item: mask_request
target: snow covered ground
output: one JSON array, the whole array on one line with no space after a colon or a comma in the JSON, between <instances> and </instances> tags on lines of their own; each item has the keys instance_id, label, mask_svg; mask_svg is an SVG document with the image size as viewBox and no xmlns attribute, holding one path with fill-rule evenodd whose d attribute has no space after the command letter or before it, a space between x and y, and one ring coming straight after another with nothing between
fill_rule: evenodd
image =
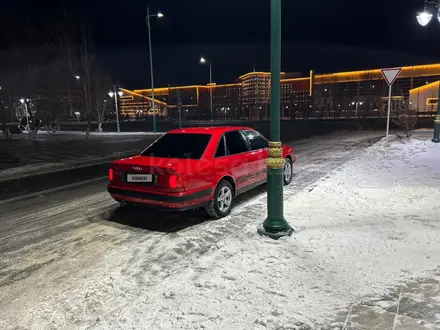
<instances>
[{"instance_id":1,"label":"snow covered ground","mask_svg":"<svg viewBox=\"0 0 440 330\"><path fill-rule=\"evenodd\" d=\"M440 264L440 146L428 141L393 141L389 147L380 142L299 193L286 188L285 217L298 231L291 237L275 241L259 236L256 230L265 218L265 197L254 200L234 211L230 217L169 233L157 233L142 240L136 230L121 232L110 247L104 236L114 231L115 227L92 226L85 227L68 239L80 245L83 238L92 234L98 239L89 248L92 256L85 262L82 254L66 250L66 244L58 247L66 256L37 275L0 290L0 328L16 327L38 329L229 329L233 330L264 329L436 329L440 327L440 275L437 270ZM430 278L431 314L419 316L423 321L408 327L406 316L399 315L399 307L403 300L403 283L420 301L426 298L414 284L420 278ZM77 200L52 211L60 216L69 209L82 205L91 205L82 211L84 216L93 211L91 201ZM377 307L363 318L372 325L378 313L388 318L370 327L360 323L360 309L372 305ZM49 252L40 263L44 266L50 264L52 256ZM17 297L6 303L4 297ZM102 203L101 195L94 199ZM66 276L58 274L61 268Z\"/></svg>"}]
</instances>

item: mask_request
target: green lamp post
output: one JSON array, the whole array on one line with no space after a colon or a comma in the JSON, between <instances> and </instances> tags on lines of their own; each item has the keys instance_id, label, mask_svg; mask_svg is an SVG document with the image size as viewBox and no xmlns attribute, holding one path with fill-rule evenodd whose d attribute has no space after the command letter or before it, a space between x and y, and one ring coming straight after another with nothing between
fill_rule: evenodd
<instances>
[{"instance_id":1,"label":"green lamp post","mask_svg":"<svg viewBox=\"0 0 440 330\"><path fill-rule=\"evenodd\" d=\"M434 134L433 139L432 141L436 143L440 143L440 82L439 85L437 111L434 121Z\"/></svg>"},{"instance_id":2,"label":"green lamp post","mask_svg":"<svg viewBox=\"0 0 440 330\"><path fill-rule=\"evenodd\" d=\"M440 14L440 0L425 0L424 11L419 13L417 16L417 20L420 25L424 27L428 25L434 16L428 8L431 6L435 7ZM434 131L433 142L438 143L440 142L440 85L439 83L438 101L437 112L434 121ZM440 15L437 15L438 20L440 21Z\"/></svg>"},{"instance_id":3,"label":"green lamp post","mask_svg":"<svg viewBox=\"0 0 440 330\"><path fill-rule=\"evenodd\" d=\"M269 156L267 160L268 173L268 179L267 204L268 214L267 218L264 222L258 229L259 234L275 239L285 236L289 236L293 234L293 229L284 218L283 197L283 169L285 162L282 156L282 151L280 139L280 109L281 87L280 77L281 69L281 24L282 0L271 0L271 107L270 118L271 124L270 139L268 152Z\"/></svg>"}]
</instances>

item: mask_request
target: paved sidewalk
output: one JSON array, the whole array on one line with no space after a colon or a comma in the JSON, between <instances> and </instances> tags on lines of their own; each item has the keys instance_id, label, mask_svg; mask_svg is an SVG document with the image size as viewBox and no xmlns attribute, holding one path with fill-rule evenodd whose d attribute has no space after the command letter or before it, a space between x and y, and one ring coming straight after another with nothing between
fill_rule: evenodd
<instances>
[{"instance_id":1,"label":"paved sidewalk","mask_svg":"<svg viewBox=\"0 0 440 330\"><path fill-rule=\"evenodd\" d=\"M370 299L367 297L349 307L346 313L341 313L338 317L339 322L331 325L337 329L352 330L383 330L387 329L394 330L415 330L440 329L440 268L432 276L413 280L389 289L388 293L380 298Z\"/></svg>"}]
</instances>

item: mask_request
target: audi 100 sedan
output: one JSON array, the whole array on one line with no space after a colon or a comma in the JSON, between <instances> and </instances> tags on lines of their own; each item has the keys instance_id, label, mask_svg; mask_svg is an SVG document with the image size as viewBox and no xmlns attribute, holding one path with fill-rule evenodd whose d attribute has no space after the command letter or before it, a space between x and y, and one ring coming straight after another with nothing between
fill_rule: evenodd
<instances>
[{"instance_id":1,"label":"audi 100 sedan","mask_svg":"<svg viewBox=\"0 0 440 330\"><path fill-rule=\"evenodd\" d=\"M174 130L169 132L158 139L139 155L115 161L111 165L109 172L109 180L108 191L115 200L121 203L143 204L161 210L171 210L178 211L203 207L211 218L221 218L229 214L232 208L235 197L249 190L266 182L267 178L266 160L268 156L268 140L255 130L245 127L209 127L207 128L190 128ZM284 184L288 185L292 180L293 174L293 165L296 160L292 146L282 145L285 161L283 177Z\"/></svg>"}]
</instances>

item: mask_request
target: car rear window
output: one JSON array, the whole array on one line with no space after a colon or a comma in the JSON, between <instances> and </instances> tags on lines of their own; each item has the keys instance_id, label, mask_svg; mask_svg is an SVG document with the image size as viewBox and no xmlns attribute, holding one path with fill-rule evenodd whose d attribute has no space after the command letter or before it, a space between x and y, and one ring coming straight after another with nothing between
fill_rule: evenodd
<instances>
[{"instance_id":1,"label":"car rear window","mask_svg":"<svg viewBox=\"0 0 440 330\"><path fill-rule=\"evenodd\" d=\"M173 134L166 134L145 150L141 155L144 156L168 158L179 158L200 159L203 155L212 136L211 134L206 134L177 133Z\"/></svg>"}]
</instances>

